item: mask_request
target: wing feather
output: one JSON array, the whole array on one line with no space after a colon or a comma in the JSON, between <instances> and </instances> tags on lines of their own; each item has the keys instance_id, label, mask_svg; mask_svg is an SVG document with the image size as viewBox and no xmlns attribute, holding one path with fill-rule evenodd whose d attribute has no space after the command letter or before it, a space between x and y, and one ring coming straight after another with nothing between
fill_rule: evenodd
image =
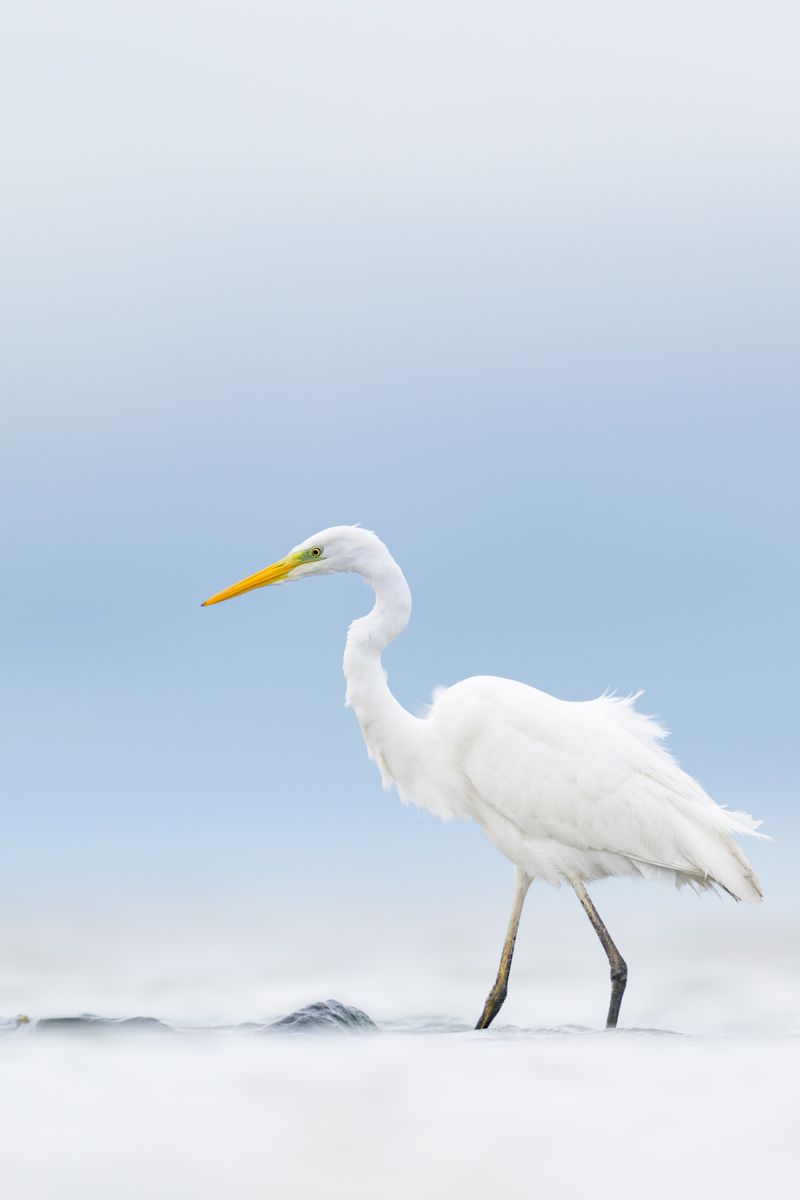
<instances>
[{"instance_id":1,"label":"wing feather","mask_svg":"<svg viewBox=\"0 0 800 1200\"><path fill-rule=\"evenodd\" d=\"M570 877L595 878L610 874L666 874L681 883L704 887L717 883L739 898L754 900L762 895L755 874L730 834L755 832L758 823L745 813L734 813L717 805L660 744L667 734L655 721L634 709L635 697L619 699L608 694L589 702L564 702L526 685L492 677L476 677L438 694L430 718L454 751L454 766L461 770L468 791L471 816L481 822L490 838L514 861L524 858L535 874L554 882Z\"/></svg>"}]
</instances>

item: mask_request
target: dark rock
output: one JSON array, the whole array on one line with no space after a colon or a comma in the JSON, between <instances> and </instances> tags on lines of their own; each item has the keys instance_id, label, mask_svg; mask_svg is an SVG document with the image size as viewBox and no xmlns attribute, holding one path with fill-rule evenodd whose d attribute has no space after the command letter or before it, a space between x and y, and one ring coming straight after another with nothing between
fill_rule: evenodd
<instances>
[{"instance_id":1,"label":"dark rock","mask_svg":"<svg viewBox=\"0 0 800 1200\"><path fill-rule=\"evenodd\" d=\"M268 1033L307 1032L349 1032L360 1033L377 1031L377 1026L367 1014L360 1010L331 999L310 1004L265 1027L263 1031Z\"/></svg>"},{"instance_id":2,"label":"dark rock","mask_svg":"<svg viewBox=\"0 0 800 1200\"><path fill-rule=\"evenodd\" d=\"M94 1036L98 1034L117 1032L150 1032L167 1033L171 1032L168 1026L156 1019L147 1017L119 1018L106 1018L88 1014L74 1017L43 1018L37 1021L35 1028L36 1034L62 1033Z\"/></svg>"}]
</instances>

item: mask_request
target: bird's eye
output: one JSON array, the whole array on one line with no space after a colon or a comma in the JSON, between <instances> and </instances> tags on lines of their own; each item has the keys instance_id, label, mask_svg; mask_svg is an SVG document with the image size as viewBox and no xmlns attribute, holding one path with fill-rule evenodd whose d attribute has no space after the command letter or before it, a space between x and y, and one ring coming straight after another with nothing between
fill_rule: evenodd
<instances>
[{"instance_id":1,"label":"bird's eye","mask_svg":"<svg viewBox=\"0 0 800 1200\"><path fill-rule=\"evenodd\" d=\"M309 553L312 558L318 558L322 555L322 551L320 547L312 547Z\"/></svg>"}]
</instances>

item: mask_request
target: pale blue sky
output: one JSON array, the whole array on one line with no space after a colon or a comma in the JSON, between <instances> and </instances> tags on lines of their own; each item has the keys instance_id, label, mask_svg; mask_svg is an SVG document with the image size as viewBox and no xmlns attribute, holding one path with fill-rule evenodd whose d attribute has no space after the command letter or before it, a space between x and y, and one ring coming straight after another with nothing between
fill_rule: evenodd
<instances>
[{"instance_id":1,"label":"pale blue sky","mask_svg":"<svg viewBox=\"0 0 800 1200\"><path fill-rule=\"evenodd\" d=\"M416 602L410 630L385 658L397 696L414 707L435 687L473 673L509 674L571 699L646 688L642 704L673 729L672 749L718 799L763 817L781 845L752 851L776 897L786 894L797 831L797 141L797 11L793 5L681 4L249 4L31 4L12 16L1 78L14 119L6 150L2 465L4 828L0 857L5 888L23 897L255 893L302 885L332 898L367 886L402 895L506 890L508 868L474 829L437 826L384 795L344 701L340 662L346 623L369 603L357 579L334 578L259 594L204 612L201 600L325 525L358 521L380 532L408 574Z\"/></svg>"}]
</instances>

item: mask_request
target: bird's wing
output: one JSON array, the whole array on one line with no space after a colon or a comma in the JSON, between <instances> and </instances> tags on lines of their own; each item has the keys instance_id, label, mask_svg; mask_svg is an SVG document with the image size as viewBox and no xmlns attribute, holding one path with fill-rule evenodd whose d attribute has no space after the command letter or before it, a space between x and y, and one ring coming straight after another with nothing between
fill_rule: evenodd
<instances>
[{"instance_id":1,"label":"bird's wing","mask_svg":"<svg viewBox=\"0 0 800 1200\"><path fill-rule=\"evenodd\" d=\"M562 861L579 861L582 852L602 852L700 881L716 881L736 895L750 895L757 886L751 868L730 835L734 832L753 832L757 824L745 814L733 813L717 805L659 744L666 735L656 722L636 711L632 701L605 696L590 702L566 702L510 680L479 677L451 687L437 698L432 715L453 745L471 795L474 815L488 829L509 821L520 836L540 846L562 847Z\"/></svg>"}]
</instances>

